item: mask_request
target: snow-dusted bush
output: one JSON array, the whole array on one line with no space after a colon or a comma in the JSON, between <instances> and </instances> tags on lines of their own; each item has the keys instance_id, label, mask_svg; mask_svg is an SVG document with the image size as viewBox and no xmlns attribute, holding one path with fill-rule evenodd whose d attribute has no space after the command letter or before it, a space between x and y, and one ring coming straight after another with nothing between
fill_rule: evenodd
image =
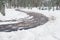
<instances>
[{"instance_id":1,"label":"snow-dusted bush","mask_svg":"<svg viewBox=\"0 0 60 40\"><path fill-rule=\"evenodd\" d=\"M51 20L55 20L57 19L53 16L50 16L49 18L50 22Z\"/></svg>"}]
</instances>

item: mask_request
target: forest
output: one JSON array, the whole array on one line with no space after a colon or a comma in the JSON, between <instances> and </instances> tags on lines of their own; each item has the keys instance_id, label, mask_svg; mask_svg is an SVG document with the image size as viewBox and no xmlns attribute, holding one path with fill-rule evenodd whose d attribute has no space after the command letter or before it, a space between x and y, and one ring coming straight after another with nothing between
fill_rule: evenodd
<instances>
[{"instance_id":1,"label":"forest","mask_svg":"<svg viewBox=\"0 0 60 40\"><path fill-rule=\"evenodd\" d=\"M60 0L0 0L0 11L3 15L4 17L5 13L5 8L13 8L11 7L16 8L23 7L24 8L29 7L27 8L39 7L40 10L41 8L42 7L48 7L48 9L49 11L52 7L54 11L54 7L56 7L56 10L60 10ZM42 9L43 11L43 8Z\"/></svg>"}]
</instances>

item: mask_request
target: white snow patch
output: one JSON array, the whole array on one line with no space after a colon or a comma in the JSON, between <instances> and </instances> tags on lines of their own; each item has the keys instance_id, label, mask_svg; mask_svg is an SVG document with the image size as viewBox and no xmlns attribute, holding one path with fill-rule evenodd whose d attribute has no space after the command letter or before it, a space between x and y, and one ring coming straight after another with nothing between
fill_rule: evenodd
<instances>
[{"instance_id":1,"label":"white snow patch","mask_svg":"<svg viewBox=\"0 0 60 40\"><path fill-rule=\"evenodd\" d=\"M51 20L49 21L45 24L32 29L19 31L20 30L13 32L0 32L0 40L60 40L60 10L51 11L45 10L41 10L33 9L31 10L21 9L27 11L32 11L41 13L45 15L50 18L52 16L56 17L55 18L55 20Z\"/></svg>"},{"instance_id":2,"label":"white snow patch","mask_svg":"<svg viewBox=\"0 0 60 40\"><path fill-rule=\"evenodd\" d=\"M5 9L5 11L6 15L4 16L3 17L0 13L0 20L10 20L17 19L15 20L22 18L28 17L30 15L25 14L27 13L15 11L15 9Z\"/></svg>"}]
</instances>

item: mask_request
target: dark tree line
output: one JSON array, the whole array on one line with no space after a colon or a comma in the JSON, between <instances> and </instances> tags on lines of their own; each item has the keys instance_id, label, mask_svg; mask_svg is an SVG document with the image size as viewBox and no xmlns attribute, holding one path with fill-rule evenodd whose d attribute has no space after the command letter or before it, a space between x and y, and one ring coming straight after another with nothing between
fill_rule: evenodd
<instances>
[{"instance_id":1,"label":"dark tree line","mask_svg":"<svg viewBox=\"0 0 60 40\"><path fill-rule=\"evenodd\" d=\"M43 0L8 0L8 6L13 7L37 7L41 4L39 3Z\"/></svg>"},{"instance_id":2,"label":"dark tree line","mask_svg":"<svg viewBox=\"0 0 60 40\"><path fill-rule=\"evenodd\" d=\"M0 11L4 16L5 14L5 7L9 8L13 8L11 7L15 8L18 7L16 8L21 7L25 7L23 8L27 7L31 8L30 7L32 8L33 7L43 7L41 6L48 7L50 10L52 6L54 10L54 7L56 7L57 11L60 7L60 0L47 0L49 1L45 0L0 0ZM6 6L6 4L7 4L7 5Z\"/></svg>"}]
</instances>

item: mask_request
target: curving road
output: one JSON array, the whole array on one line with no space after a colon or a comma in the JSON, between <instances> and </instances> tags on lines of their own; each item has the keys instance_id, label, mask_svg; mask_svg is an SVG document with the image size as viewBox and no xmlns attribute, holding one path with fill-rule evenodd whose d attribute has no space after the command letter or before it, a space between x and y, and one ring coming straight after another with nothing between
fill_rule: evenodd
<instances>
[{"instance_id":1,"label":"curving road","mask_svg":"<svg viewBox=\"0 0 60 40\"><path fill-rule=\"evenodd\" d=\"M18 9L15 10L17 11L21 12L19 11L27 13L29 16L30 17L24 18L22 22L12 24L0 25L0 31L11 32L12 31L23 30L23 29L26 30L28 29L37 27L37 26L45 24L47 22L48 22L49 19L47 19L49 18L44 15L40 13L30 12L23 11ZM29 18L30 18L30 19L29 20Z\"/></svg>"}]
</instances>

